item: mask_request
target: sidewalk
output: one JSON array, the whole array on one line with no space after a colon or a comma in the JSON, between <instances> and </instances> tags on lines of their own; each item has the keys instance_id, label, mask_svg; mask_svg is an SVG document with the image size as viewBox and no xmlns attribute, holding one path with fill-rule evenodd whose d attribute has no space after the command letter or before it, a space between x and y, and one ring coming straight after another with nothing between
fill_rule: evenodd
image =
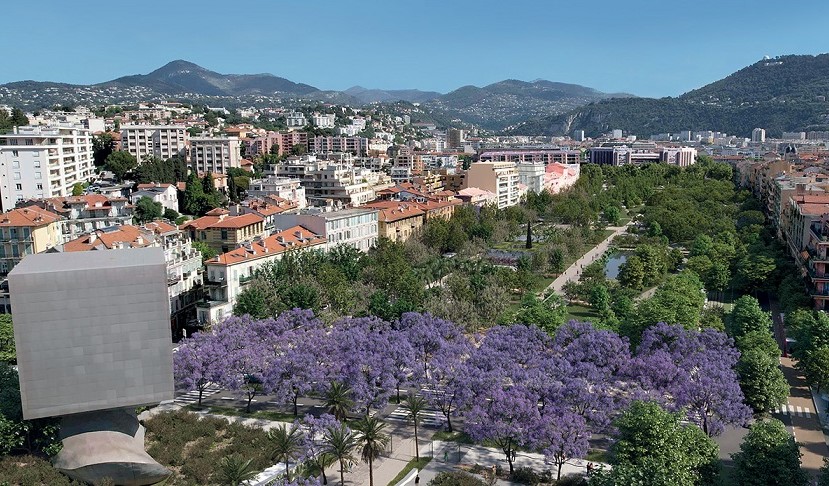
<instances>
[{"instance_id":1,"label":"sidewalk","mask_svg":"<svg viewBox=\"0 0 829 486\"><path fill-rule=\"evenodd\" d=\"M433 441L434 451L434 458L419 474L421 484L427 484L441 472L452 471L460 465L473 466L477 464L488 468L494 465L500 465L504 470L508 470L509 466L503 452L497 449L474 445L462 445L452 442ZM515 468L529 467L538 472L549 470L556 475L556 465L546 462L542 454L521 452L516 455ZM562 467L561 475L563 477L569 474L586 474L587 460L577 459L569 462ZM497 484L504 485L510 485L514 483L498 479ZM430 450L421 450L421 456L428 455ZM413 480L405 484L413 484Z\"/></svg>"},{"instance_id":2,"label":"sidewalk","mask_svg":"<svg viewBox=\"0 0 829 486\"><path fill-rule=\"evenodd\" d=\"M823 428L816 414L788 414L795 440L799 442L802 455L801 460L802 467L815 477L823 464L823 457L829 457L829 450ZM813 410L816 404L813 400L811 389L807 386L800 372L794 368L794 362L789 358L781 358L780 360L783 372L790 386L790 394L787 405L789 409L808 410Z\"/></svg>"},{"instance_id":3,"label":"sidewalk","mask_svg":"<svg viewBox=\"0 0 829 486\"><path fill-rule=\"evenodd\" d=\"M552 282L542 293L542 295L551 291L561 295L563 287L567 282L578 280L583 270L583 268L591 263L605 252L614 238L625 232L633 223L632 219L627 225L619 227L611 227L607 229L613 230L613 233L586 253L569 267Z\"/></svg>"}]
</instances>

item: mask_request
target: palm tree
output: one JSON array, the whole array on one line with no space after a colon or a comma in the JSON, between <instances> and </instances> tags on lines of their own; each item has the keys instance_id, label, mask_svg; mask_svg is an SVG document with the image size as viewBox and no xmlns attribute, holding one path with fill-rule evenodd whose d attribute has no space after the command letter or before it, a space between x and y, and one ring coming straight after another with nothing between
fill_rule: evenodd
<instances>
[{"instance_id":1,"label":"palm tree","mask_svg":"<svg viewBox=\"0 0 829 486\"><path fill-rule=\"evenodd\" d=\"M219 464L218 478L222 484L233 486L238 486L247 481L256 477L258 473L251 466L253 460L246 460L240 455L234 454L222 458Z\"/></svg>"},{"instance_id":2,"label":"palm tree","mask_svg":"<svg viewBox=\"0 0 829 486\"><path fill-rule=\"evenodd\" d=\"M351 397L352 391L349 387L344 384L337 382L331 382L329 387L325 395L325 406L329 408L330 412L337 420L341 421L345 420L348 412L354 404Z\"/></svg>"},{"instance_id":3,"label":"palm tree","mask_svg":"<svg viewBox=\"0 0 829 486\"><path fill-rule=\"evenodd\" d=\"M355 427L359 433L357 440L361 449L361 456L363 461L368 463L369 469L370 486L373 486L373 460L378 458L390 441L390 437L382 431L387 425L375 417L367 416L358 421Z\"/></svg>"},{"instance_id":4,"label":"palm tree","mask_svg":"<svg viewBox=\"0 0 829 486\"><path fill-rule=\"evenodd\" d=\"M415 394L410 391L403 403L403 408L414 425L414 434L416 454L416 460L419 461L418 431L418 427L421 419L421 416L426 409L428 404L424 397Z\"/></svg>"},{"instance_id":5,"label":"palm tree","mask_svg":"<svg viewBox=\"0 0 829 486\"><path fill-rule=\"evenodd\" d=\"M344 476L345 462L355 461L352 452L357 446L357 437L344 423L328 429L325 438L327 445L326 452L335 458L339 463L339 467L341 479L341 485L344 485Z\"/></svg>"},{"instance_id":6,"label":"palm tree","mask_svg":"<svg viewBox=\"0 0 829 486\"><path fill-rule=\"evenodd\" d=\"M338 460L334 455L327 451L322 451L312 458L309 458L301 465L302 471L299 475L306 476L322 476L322 485L327 485L328 481L325 470L336 462Z\"/></svg>"},{"instance_id":7,"label":"palm tree","mask_svg":"<svg viewBox=\"0 0 829 486\"><path fill-rule=\"evenodd\" d=\"M290 472L290 460L296 458L299 454L301 450L301 434L299 429L294 426L283 425L283 426L274 428L268 431L267 435L272 446L273 454L276 460L280 462L284 462L286 467L286 477L289 483L291 481Z\"/></svg>"}]
</instances>

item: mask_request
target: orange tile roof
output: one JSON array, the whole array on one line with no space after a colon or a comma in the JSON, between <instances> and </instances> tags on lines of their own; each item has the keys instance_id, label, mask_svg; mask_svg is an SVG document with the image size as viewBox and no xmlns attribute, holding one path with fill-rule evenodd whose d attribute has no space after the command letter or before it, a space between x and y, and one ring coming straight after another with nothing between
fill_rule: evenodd
<instances>
[{"instance_id":1,"label":"orange tile roof","mask_svg":"<svg viewBox=\"0 0 829 486\"><path fill-rule=\"evenodd\" d=\"M62 218L59 215L34 205L26 207L14 209L0 215L0 227L38 227L47 225L60 220Z\"/></svg>"},{"instance_id":2,"label":"orange tile roof","mask_svg":"<svg viewBox=\"0 0 829 486\"><path fill-rule=\"evenodd\" d=\"M218 216L205 216L189 221L180 226L180 229L193 228L198 230L202 230L210 227L214 224L219 221L220 217Z\"/></svg>"},{"instance_id":3,"label":"orange tile roof","mask_svg":"<svg viewBox=\"0 0 829 486\"><path fill-rule=\"evenodd\" d=\"M265 219L255 214L250 213L237 216L228 216L212 225L213 228L222 228L237 229L259 223L263 223Z\"/></svg>"},{"instance_id":4,"label":"orange tile roof","mask_svg":"<svg viewBox=\"0 0 829 486\"><path fill-rule=\"evenodd\" d=\"M179 230L176 226L162 220L156 220L156 221L146 223L142 226L156 234L163 234Z\"/></svg>"},{"instance_id":5,"label":"orange tile roof","mask_svg":"<svg viewBox=\"0 0 829 486\"><path fill-rule=\"evenodd\" d=\"M274 234L260 241L250 243L248 247L243 246L218 256L206 262L206 264L232 265L282 253L291 249L311 247L326 243L326 239L302 226L297 225Z\"/></svg>"},{"instance_id":6,"label":"orange tile roof","mask_svg":"<svg viewBox=\"0 0 829 486\"><path fill-rule=\"evenodd\" d=\"M151 246L155 243L152 234L147 232L145 229L130 225L123 225L116 229L102 230L97 230L90 234L85 235L70 241L64 245L64 251L70 252L81 251L88 251L98 249L112 249L118 247L121 243L126 244L130 247L135 248Z\"/></svg>"},{"instance_id":7,"label":"orange tile roof","mask_svg":"<svg viewBox=\"0 0 829 486\"><path fill-rule=\"evenodd\" d=\"M171 186L173 186L173 184L167 183L147 183L145 184L138 184L137 188L140 190L156 188L163 188L165 189Z\"/></svg>"}]
</instances>

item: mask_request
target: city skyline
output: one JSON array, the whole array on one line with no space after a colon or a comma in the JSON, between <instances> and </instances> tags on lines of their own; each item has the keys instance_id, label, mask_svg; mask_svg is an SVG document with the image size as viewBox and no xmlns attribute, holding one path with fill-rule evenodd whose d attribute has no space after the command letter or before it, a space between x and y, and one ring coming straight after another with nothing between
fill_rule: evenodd
<instances>
[{"instance_id":1,"label":"city skyline","mask_svg":"<svg viewBox=\"0 0 829 486\"><path fill-rule=\"evenodd\" d=\"M593 2L589 16L575 3L552 6L528 0L516 3L482 6L464 0L450 4L425 1L416 8L373 1L333 3L311 9L305 5L250 2L234 16L219 2L164 4L151 0L141 9L124 13L99 0L76 5L47 1L39 13L36 37L27 22L9 22L6 28L7 36L23 39L25 55L8 59L0 76L0 83L29 80L92 84L131 74L145 74L175 59L184 59L224 74L248 74L266 72L325 90L344 90L355 85L381 89L418 89L445 93L466 85L482 86L505 79L542 79L583 85L606 92L626 92L641 96L675 96L710 83L767 56L821 53L820 20L829 14L829 5L810 0L800 7L811 15L798 18L798 28L772 37L756 26L768 24L770 2L757 2L750 8L705 0L697 3L693 12L676 5L653 4L641 0L623 4L606 1ZM78 25L86 21L103 30L106 46L75 42L58 57L54 46L67 47L67 25ZM21 18L29 14L24 4L11 4L5 9L10 18ZM164 19L187 19L185 23L159 22ZM128 17L131 26L116 29Z\"/></svg>"}]
</instances>

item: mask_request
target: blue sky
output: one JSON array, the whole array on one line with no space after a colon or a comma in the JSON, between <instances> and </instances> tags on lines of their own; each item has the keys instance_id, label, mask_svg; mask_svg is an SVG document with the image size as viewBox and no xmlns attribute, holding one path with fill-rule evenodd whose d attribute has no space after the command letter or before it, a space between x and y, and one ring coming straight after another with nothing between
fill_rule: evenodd
<instances>
[{"instance_id":1,"label":"blue sky","mask_svg":"<svg viewBox=\"0 0 829 486\"><path fill-rule=\"evenodd\" d=\"M353 85L389 89L412 88L445 92L467 84L483 85L509 78L526 80L543 79L581 84L609 92L629 92L642 96L674 96L709 83L769 55L829 53L829 41L824 30L829 8L827 0L803 0L783 4L766 0L741 1L735 0L614 0L513 0L509 1L429 0L246 0L241 2L208 0L147 0L140 2L42 0L11 2L3 7L4 38L19 41L6 43L6 54L0 65L0 83L28 79L91 84L130 74L147 73L174 59L185 59L221 73L252 73L267 72L324 89L345 89Z\"/></svg>"}]
</instances>

